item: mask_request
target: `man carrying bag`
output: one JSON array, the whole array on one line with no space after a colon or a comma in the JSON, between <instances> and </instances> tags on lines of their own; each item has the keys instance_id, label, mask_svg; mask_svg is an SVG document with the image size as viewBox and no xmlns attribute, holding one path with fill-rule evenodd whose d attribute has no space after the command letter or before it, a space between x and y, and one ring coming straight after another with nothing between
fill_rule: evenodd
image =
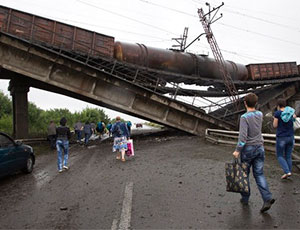
<instances>
[{"instance_id":1,"label":"man carrying bag","mask_svg":"<svg viewBox=\"0 0 300 230\"><path fill-rule=\"evenodd\" d=\"M250 189L249 184L249 179L247 171L248 169L248 164L246 163L241 163L239 159L237 158L236 157L232 163L226 163L225 165L226 179L227 184L226 191L229 192L245 193L249 193Z\"/></svg>"},{"instance_id":2,"label":"man carrying bag","mask_svg":"<svg viewBox=\"0 0 300 230\"><path fill-rule=\"evenodd\" d=\"M258 98L254 93L247 94L244 99L244 104L247 110L247 112L241 116L240 120L239 135L238 143L233 155L236 158L240 157L242 163L247 163L247 167L246 172L249 178L250 169L253 166L253 175L255 179L263 200L263 205L259 212L263 213L270 209L275 200L269 190L268 186L263 170L264 165L265 153L263 145L263 139L261 131L262 126L263 116L262 112L256 110L255 108ZM241 192L241 204L248 205L250 194L250 186L248 177L248 180L249 192Z\"/></svg>"}]
</instances>

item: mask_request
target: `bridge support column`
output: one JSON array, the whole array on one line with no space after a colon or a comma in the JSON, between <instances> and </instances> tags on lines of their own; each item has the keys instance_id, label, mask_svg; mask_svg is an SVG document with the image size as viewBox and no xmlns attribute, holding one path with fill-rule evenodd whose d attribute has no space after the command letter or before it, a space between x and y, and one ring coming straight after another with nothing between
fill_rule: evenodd
<instances>
[{"instance_id":1,"label":"bridge support column","mask_svg":"<svg viewBox=\"0 0 300 230\"><path fill-rule=\"evenodd\" d=\"M20 79L12 79L10 82L9 86L10 94L12 95L13 109L13 137L19 139L28 138L29 131L28 118L28 99L27 94L29 91L29 86L27 82Z\"/></svg>"}]
</instances>

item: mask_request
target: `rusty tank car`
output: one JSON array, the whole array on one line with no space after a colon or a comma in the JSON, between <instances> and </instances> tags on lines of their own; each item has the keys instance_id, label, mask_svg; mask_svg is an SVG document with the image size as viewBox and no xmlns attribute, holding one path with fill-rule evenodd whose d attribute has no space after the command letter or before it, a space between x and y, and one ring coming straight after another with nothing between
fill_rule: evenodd
<instances>
[{"instance_id":1,"label":"rusty tank car","mask_svg":"<svg viewBox=\"0 0 300 230\"><path fill-rule=\"evenodd\" d=\"M222 74L215 59L210 58L205 55L196 55L191 53L187 53L173 50L167 50L156 48L146 46L142 44L133 44L121 42L115 42L114 49L114 58L121 62L125 62L149 68L155 69L192 76L196 78L199 76L202 78L215 79L222 79ZM239 80L243 81L248 79L248 72L245 65L235 63L230 61L226 61L225 64L228 71L230 75L233 80ZM165 79L171 81L173 79Z\"/></svg>"}]
</instances>

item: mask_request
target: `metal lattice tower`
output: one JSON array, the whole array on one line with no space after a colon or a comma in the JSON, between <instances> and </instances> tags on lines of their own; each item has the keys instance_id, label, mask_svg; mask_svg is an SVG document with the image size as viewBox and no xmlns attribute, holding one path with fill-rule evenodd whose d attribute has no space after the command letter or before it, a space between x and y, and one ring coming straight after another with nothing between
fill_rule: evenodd
<instances>
[{"instance_id":1,"label":"metal lattice tower","mask_svg":"<svg viewBox=\"0 0 300 230\"><path fill-rule=\"evenodd\" d=\"M232 80L230 75L227 70L223 56L215 38L211 29L210 26L212 23L219 19L219 18L213 21L214 18L216 14L220 7L224 5L224 3L221 4L221 5L216 8L213 8L213 10L209 10L208 14L204 14L204 12L202 8L198 10L198 14L203 27L206 34L207 39L217 63L219 64L225 86L230 98L230 99L234 105L236 110L238 110L239 106L239 98L236 87L235 86ZM215 15L211 18L211 12L216 11ZM205 17L209 14L209 18ZM205 4L209 6L208 2Z\"/></svg>"},{"instance_id":2,"label":"metal lattice tower","mask_svg":"<svg viewBox=\"0 0 300 230\"><path fill-rule=\"evenodd\" d=\"M178 44L176 45L171 46L173 47L179 47L179 50L183 52L185 51L186 47L186 43L188 35L188 27L185 27L184 29L183 36L179 38L172 38L172 40L175 40Z\"/></svg>"}]
</instances>

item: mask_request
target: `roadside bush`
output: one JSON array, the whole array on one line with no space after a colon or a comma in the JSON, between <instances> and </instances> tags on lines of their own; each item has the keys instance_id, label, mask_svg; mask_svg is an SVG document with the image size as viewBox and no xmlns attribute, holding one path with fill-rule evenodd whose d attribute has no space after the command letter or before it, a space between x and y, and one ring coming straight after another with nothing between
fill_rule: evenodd
<instances>
[{"instance_id":1,"label":"roadside bush","mask_svg":"<svg viewBox=\"0 0 300 230\"><path fill-rule=\"evenodd\" d=\"M13 131L13 119L12 115L6 114L4 114L0 119L0 131L3 132L8 133L6 134L12 135Z\"/></svg>"},{"instance_id":2,"label":"roadside bush","mask_svg":"<svg viewBox=\"0 0 300 230\"><path fill-rule=\"evenodd\" d=\"M47 135L47 129L49 124L52 119L58 127L59 126L59 122L62 117L65 117L67 120L67 126L73 129L74 125L77 121L85 122L87 121L96 123L103 120L106 124L110 122L109 118L102 109L92 108L87 108L79 112L72 113L67 109L57 109L43 110L38 107L33 103L29 102L28 105L28 111L29 133L29 137L41 137ZM12 102L10 98L0 91L0 131L10 134L14 133L13 132L13 117Z\"/></svg>"}]
</instances>

